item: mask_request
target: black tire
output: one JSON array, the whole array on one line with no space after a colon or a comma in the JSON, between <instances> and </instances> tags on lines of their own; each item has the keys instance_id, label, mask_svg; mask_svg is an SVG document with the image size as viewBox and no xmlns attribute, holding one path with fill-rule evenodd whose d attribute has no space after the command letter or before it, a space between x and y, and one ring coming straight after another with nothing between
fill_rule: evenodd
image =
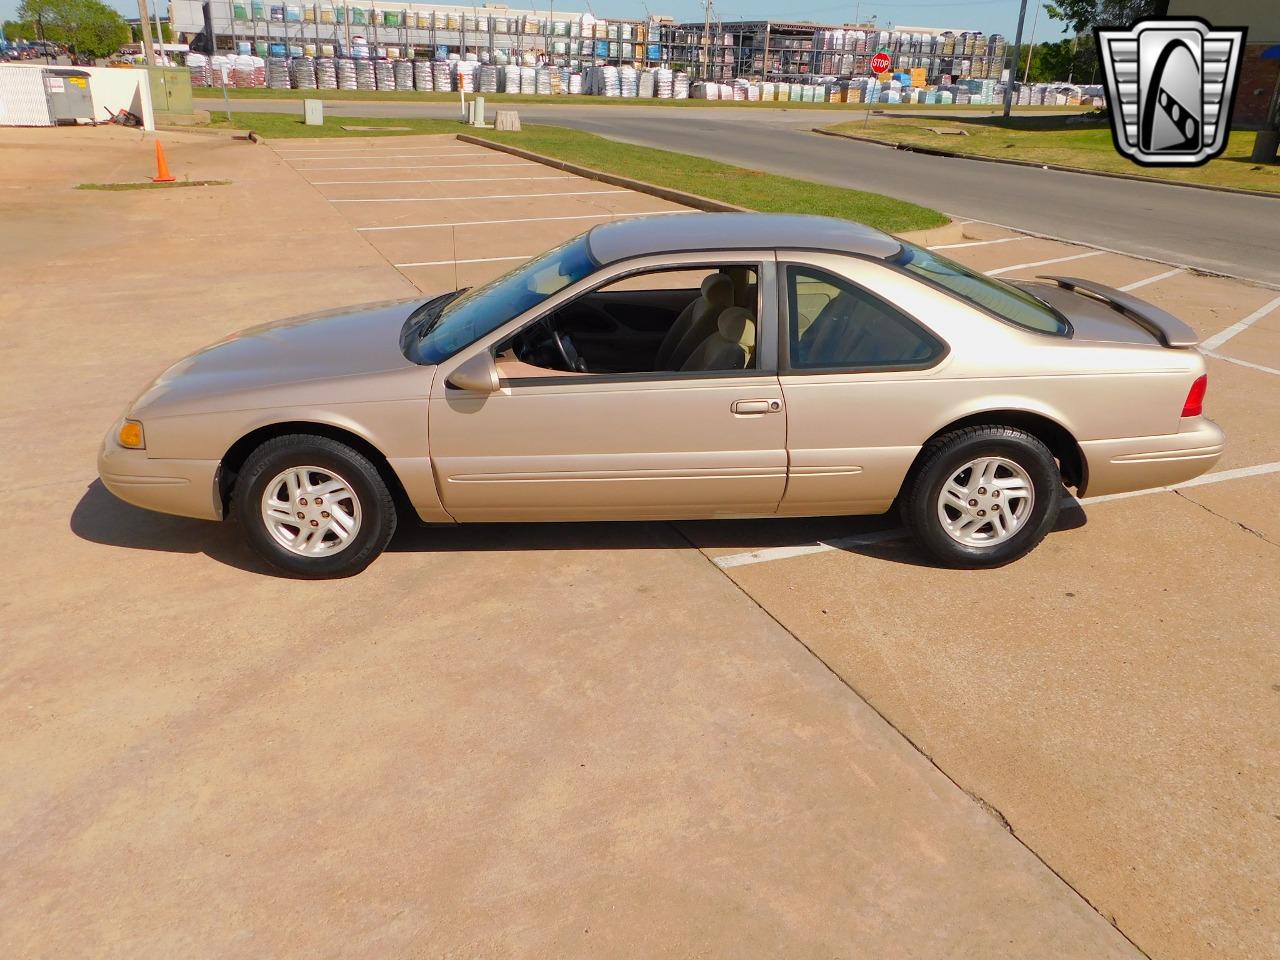
<instances>
[{"instance_id":1,"label":"black tire","mask_svg":"<svg viewBox=\"0 0 1280 960\"><path fill-rule=\"evenodd\" d=\"M386 484L373 463L361 453L335 440L314 435L294 434L268 440L254 450L245 461L233 490L233 509L250 545L275 567L295 577L315 579L346 577L362 571L385 549L395 531L397 518L394 502ZM358 507L359 525L349 543L338 549L335 534L324 534L331 546L325 555L305 556L291 550L275 538L262 514L262 501L268 485L285 470L301 466L315 467L340 477L350 489ZM352 508L352 502L344 499L342 506Z\"/></svg>"},{"instance_id":2,"label":"black tire","mask_svg":"<svg viewBox=\"0 0 1280 960\"><path fill-rule=\"evenodd\" d=\"M1005 426L975 426L961 429L937 438L926 447L903 492L901 510L903 521L919 544L946 566L974 569L1002 566L1024 556L1040 543L1057 521L1063 486L1060 470L1051 452L1040 440L1025 431ZM1028 514L1011 536L989 546L977 546L963 543L952 537L940 520L938 504L944 485L969 462L982 458L996 456L1013 461L1029 476L1034 492L1034 499Z\"/></svg>"}]
</instances>

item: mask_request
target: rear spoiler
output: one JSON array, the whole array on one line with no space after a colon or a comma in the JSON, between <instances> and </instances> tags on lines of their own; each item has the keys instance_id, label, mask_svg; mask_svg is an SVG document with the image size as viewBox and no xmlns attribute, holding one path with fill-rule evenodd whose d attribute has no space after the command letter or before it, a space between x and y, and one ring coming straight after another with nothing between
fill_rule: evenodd
<instances>
[{"instance_id":1,"label":"rear spoiler","mask_svg":"<svg viewBox=\"0 0 1280 960\"><path fill-rule=\"evenodd\" d=\"M1049 280L1068 290L1084 291L1109 304L1142 327L1158 339L1164 346L1172 348L1189 348L1198 344L1200 339L1193 329L1176 317L1147 302L1116 289L1087 279L1060 276L1042 275L1037 279Z\"/></svg>"}]
</instances>

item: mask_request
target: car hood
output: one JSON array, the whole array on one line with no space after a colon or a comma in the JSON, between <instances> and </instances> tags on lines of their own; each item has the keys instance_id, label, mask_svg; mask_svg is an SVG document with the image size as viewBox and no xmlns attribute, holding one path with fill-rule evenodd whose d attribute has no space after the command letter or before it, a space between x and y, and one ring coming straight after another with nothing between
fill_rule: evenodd
<instances>
[{"instance_id":1,"label":"car hood","mask_svg":"<svg viewBox=\"0 0 1280 960\"><path fill-rule=\"evenodd\" d=\"M170 413L173 406L212 396L233 397L239 394L306 383L360 377L389 371L422 369L407 359L399 348L400 332L407 318L424 300L420 298L362 305L277 321L242 330L175 363L156 379L135 402L131 410Z\"/></svg>"}]
</instances>

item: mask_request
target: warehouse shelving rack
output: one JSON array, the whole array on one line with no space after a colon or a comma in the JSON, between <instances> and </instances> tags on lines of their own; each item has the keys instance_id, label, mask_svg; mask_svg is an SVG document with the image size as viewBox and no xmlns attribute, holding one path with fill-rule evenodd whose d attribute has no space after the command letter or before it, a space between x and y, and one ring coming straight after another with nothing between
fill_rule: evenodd
<instances>
[{"instance_id":1,"label":"warehouse shelving rack","mask_svg":"<svg viewBox=\"0 0 1280 960\"><path fill-rule=\"evenodd\" d=\"M662 58L649 56L651 38L659 32L650 21L612 19L597 22L589 34L581 32L578 13L536 14L512 9L475 7L472 13L455 13L456 26L448 26L449 14L435 10L428 26L419 27L416 9L333 2L290 4L233 0L215 0L212 10L217 49L233 53L239 41L259 43L320 47L327 44L349 51L353 37L363 37L371 48L396 47L406 59L419 52L431 58L499 50L509 54L511 63L520 63L524 54L532 51L554 64L657 66ZM272 8L280 9L285 19L272 19ZM299 19L287 19L289 10L298 10ZM361 22L354 22L353 10L361 10ZM566 48L562 54L554 49L561 41Z\"/></svg>"},{"instance_id":2,"label":"warehouse shelving rack","mask_svg":"<svg viewBox=\"0 0 1280 960\"><path fill-rule=\"evenodd\" d=\"M860 30L882 32L875 24L829 24L777 21L713 21L706 44L708 61L706 76L702 68L704 23L694 22L672 25L663 40L667 58L673 63L686 64L692 73L702 79L721 82L740 77L770 81L801 82L820 76L854 77L867 75L873 48L862 54L824 48L821 43L823 32ZM929 60L931 80L944 75L998 80L1007 63L1005 43L999 35L986 36L975 31L964 33L934 33L932 37L951 37L955 49L950 56L922 52L922 44L908 41L891 50L895 70L906 71ZM967 60L968 69L960 69Z\"/></svg>"}]
</instances>

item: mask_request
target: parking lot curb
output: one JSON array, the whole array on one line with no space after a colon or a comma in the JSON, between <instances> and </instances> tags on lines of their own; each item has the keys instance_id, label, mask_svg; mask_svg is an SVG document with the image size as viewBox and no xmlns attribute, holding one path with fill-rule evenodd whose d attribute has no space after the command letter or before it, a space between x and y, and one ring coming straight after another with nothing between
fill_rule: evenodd
<instances>
[{"instance_id":1,"label":"parking lot curb","mask_svg":"<svg viewBox=\"0 0 1280 960\"><path fill-rule=\"evenodd\" d=\"M753 212L748 209L686 192L612 174L468 134L455 134L458 140L470 144L483 146L536 162L586 178L629 189L708 212Z\"/></svg>"},{"instance_id":2,"label":"parking lot curb","mask_svg":"<svg viewBox=\"0 0 1280 960\"><path fill-rule=\"evenodd\" d=\"M826 136L881 145L904 151L934 156L1044 169L1085 175L1150 183L1200 190L1238 194L1271 199L1280 198L1280 194L1254 190L1217 185L1188 183L1132 174L1101 171L1059 164L1048 164L1032 161L968 154L931 147L919 146L873 137L844 133L822 128L812 128L812 132Z\"/></svg>"},{"instance_id":3,"label":"parking lot curb","mask_svg":"<svg viewBox=\"0 0 1280 960\"><path fill-rule=\"evenodd\" d=\"M536 162L589 179L618 186L707 212L757 212L750 209L718 201L698 195L612 174L468 134L455 134L458 140L470 144L483 146ZM896 234L903 239L918 243L937 243L961 238L962 234L956 228L955 220L938 227Z\"/></svg>"}]
</instances>

